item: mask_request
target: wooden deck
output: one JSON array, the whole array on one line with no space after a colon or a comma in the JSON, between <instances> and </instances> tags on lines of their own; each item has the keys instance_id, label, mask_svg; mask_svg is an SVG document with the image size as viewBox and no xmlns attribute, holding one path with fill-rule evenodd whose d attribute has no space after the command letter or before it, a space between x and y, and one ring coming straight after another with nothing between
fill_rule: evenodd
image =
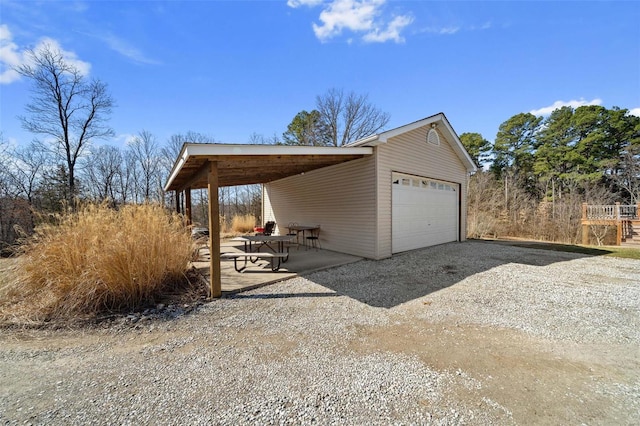
<instances>
[{"instance_id":1,"label":"wooden deck","mask_svg":"<svg viewBox=\"0 0 640 426\"><path fill-rule=\"evenodd\" d=\"M582 207L582 240L583 244L589 244L591 235L596 233L598 228L611 227L616 227L616 236L615 245L635 246L640 247L640 204L636 205L623 205L619 203L612 205L589 205L584 203Z\"/></svg>"}]
</instances>

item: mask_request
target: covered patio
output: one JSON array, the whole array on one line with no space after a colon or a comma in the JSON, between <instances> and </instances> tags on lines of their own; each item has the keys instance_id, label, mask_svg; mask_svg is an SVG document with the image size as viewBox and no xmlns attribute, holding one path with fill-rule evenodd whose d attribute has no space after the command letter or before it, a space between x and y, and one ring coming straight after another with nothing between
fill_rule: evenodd
<instances>
[{"instance_id":1,"label":"covered patio","mask_svg":"<svg viewBox=\"0 0 640 426\"><path fill-rule=\"evenodd\" d=\"M225 273L225 281L240 283L242 280L251 281L244 276L258 275L263 282L267 279L266 275L275 275L274 280L288 278L287 273L295 275L306 271L309 267L300 266L295 268L295 251L284 268L277 272L237 273L233 268L233 261L221 262L221 249L219 217L218 187L254 184L262 184L287 177L338 164L359 159L372 154L374 150L370 147L320 147L298 146L207 144L185 143L174 165L165 187L165 191L176 191L176 209L181 212L182 198L184 202L184 214L191 223L191 190L208 188L208 208L209 224L208 261L211 298L220 297L222 293L222 271L230 267L232 272ZM306 253L316 254L316 259L320 259L320 251L310 250ZM227 291L231 291L235 284L230 284ZM247 285L237 284L244 287L251 286L249 281ZM359 258L351 256L353 262Z\"/></svg>"},{"instance_id":2,"label":"covered patio","mask_svg":"<svg viewBox=\"0 0 640 426\"><path fill-rule=\"evenodd\" d=\"M220 267L221 271L221 294L231 294L263 286L294 277L308 274L316 271L359 261L363 258L322 249L317 250L293 246L290 250L290 256L287 262L283 264L277 272L272 272L268 261L260 260L250 266L241 273L235 272L233 259L221 259ZM192 264L199 274L210 281L210 252L207 246L203 246L199 248L197 259ZM242 243L226 240L222 240L221 245L221 252L229 252L242 251Z\"/></svg>"}]
</instances>

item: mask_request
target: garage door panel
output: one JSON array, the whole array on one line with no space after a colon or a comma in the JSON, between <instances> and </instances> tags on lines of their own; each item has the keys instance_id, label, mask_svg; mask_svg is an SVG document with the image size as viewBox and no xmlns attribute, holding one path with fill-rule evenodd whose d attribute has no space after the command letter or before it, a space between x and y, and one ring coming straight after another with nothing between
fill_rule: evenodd
<instances>
[{"instance_id":1,"label":"garage door panel","mask_svg":"<svg viewBox=\"0 0 640 426\"><path fill-rule=\"evenodd\" d=\"M392 189L392 249L394 253L458 240L458 225L459 199L456 185L431 179L411 177L404 175L394 174ZM410 183L402 184L403 180Z\"/></svg>"}]
</instances>

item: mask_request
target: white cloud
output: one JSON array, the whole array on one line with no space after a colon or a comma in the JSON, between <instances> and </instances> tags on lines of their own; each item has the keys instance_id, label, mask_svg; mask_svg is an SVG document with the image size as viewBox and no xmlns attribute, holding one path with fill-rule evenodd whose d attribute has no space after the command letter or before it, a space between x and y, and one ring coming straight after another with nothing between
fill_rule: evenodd
<instances>
[{"instance_id":1,"label":"white cloud","mask_svg":"<svg viewBox=\"0 0 640 426\"><path fill-rule=\"evenodd\" d=\"M141 51L125 40L111 33L105 33L99 34L76 31L81 35L94 38L106 44L110 49L127 58L135 62L146 64L156 65L160 63L159 61L149 58Z\"/></svg>"},{"instance_id":2,"label":"white cloud","mask_svg":"<svg viewBox=\"0 0 640 426\"><path fill-rule=\"evenodd\" d=\"M469 27L469 30L473 31L480 30L487 30L492 28L492 24L489 21L479 26L473 26Z\"/></svg>"},{"instance_id":3,"label":"white cloud","mask_svg":"<svg viewBox=\"0 0 640 426\"><path fill-rule=\"evenodd\" d=\"M413 22L413 18L409 16L397 16L390 22L385 30L381 31L376 30L364 35L363 40L369 42L385 42L389 40L392 40L398 43L404 42L404 38L400 36L400 31Z\"/></svg>"},{"instance_id":4,"label":"white cloud","mask_svg":"<svg viewBox=\"0 0 640 426\"><path fill-rule=\"evenodd\" d=\"M368 31L372 30L374 18L378 12L379 7L384 3L384 0L335 0L328 5L321 13L319 17L322 25L313 24L313 28L316 35L321 41L327 40L341 33L345 28L355 32Z\"/></svg>"},{"instance_id":5,"label":"white cloud","mask_svg":"<svg viewBox=\"0 0 640 426\"><path fill-rule=\"evenodd\" d=\"M587 101L581 98L580 100L560 101L555 101L552 105L540 108L535 110L531 110L530 113L537 116L546 116L550 114L555 110L561 108L565 106L569 106L575 109L581 106L590 105L602 105L602 100L597 98L590 101Z\"/></svg>"},{"instance_id":6,"label":"white cloud","mask_svg":"<svg viewBox=\"0 0 640 426\"><path fill-rule=\"evenodd\" d=\"M302 6L310 6L312 7L320 4L324 1L322 0L288 0L286 4L290 7L295 8Z\"/></svg>"},{"instance_id":7,"label":"white cloud","mask_svg":"<svg viewBox=\"0 0 640 426\"><path fill-rule=\"evenodd\" d=\"M7 25L0 25L0 84L8 84L18 80L21 76L12 67L19 66L23 61L23 54L19 52L18 47L13 41L12 35Z\"/></svg>"},{"instance_id":8,"label":"white cloud","mask_svg":"<svg viewBox=\"0 0 640 426\"><path fill-rule=\"evenodd\" d=\"M413 22L413 18L408 15L399 15L390 20L383 16L383 7L387 0L334 0L327 3L316 0L288 0L288 5L293 8L304 6L312 7L322 5L322 10L319 16L320 24L314 22L312 26L317 38L323 42L340 35L345 31L363 34L361 39L367 42L385 42L390 40L400 43L405 39L399 34L404 28ZM347 40L351 43L351 37Z\"/></svg>"},{"instance_id":9,"label":"white cloud","mask_svg":"<svg viewBox=\"0 0 640 426\"><path fill-rule=\"evenodd\" d=\"M432 33L442 35L450 35L455 34L460 31L461 28L458 26L448 26L446 27L430 27L424 28L423 32Z\"/></svg>"},{"instance_id":10,"label":"white cloud","mask_svg":"<svg viewBox=\"0 0 640 426\"><path fill-rule=\"evenodd\" d=\"M440 35L452 35L462 31L481 31L488 30L492 28L491 22L486 22L480 25L434 25L423 28L417 32L426 33L430 33Z\"/></svg>"},{"instance_id":11,"label":"white cloud","mask_svg":"<svg viewBox=\"0 0 640 426\"><path fill-rule=\"evenodd\" d=\"M135 134L121 133L123 134L119 134L114 138L114 142L124 145L128 146L132 144L135 140L137 136Z\"/></svg>"},{"instance_id":12,"label":"white cloud","mask_svg":"<svg viewBox=\"0 0 640 426\"><path fill-rule=\"evenodd\" d=\"M13 68L27 64L30 58L26 54L24 49L21 50L17 44L13 41L12 33L7 25L0 25L0 84L8 84L18 80L20 76ZM65 50L61 46L58 41L46 37L41 39L33 50L37 51L47 46L55 51L59 51L66 63L73 66L80 71L81 75L88 75L91 67L90 63L80 60L74 52Z\"/></svg>"},{"instance_id":13,"label":"white cloud","mask_svg":"<svg viewBox=\"0 0 640 426\"><path fill-rule=\"evenodd\" d=\"M158 64L159 62L155 60L151 59L147 57L138 49L132 46L124 40L119 38L113 34L109 34L103 37L97 37L107 43L110 48L120 54L136 62L148 64Z\"/></svg>"},{"instance_id":14,"label":"white cloud","mask_svg":"<svg viewBox=\"0 0 640 426\"><path fill-rule=\"evenodd\" d=\"M630 115L634 115L635 116L640 117L640 107L638 108L634 108L629 110L628 114Z\"/></svg>"}]
</instances>

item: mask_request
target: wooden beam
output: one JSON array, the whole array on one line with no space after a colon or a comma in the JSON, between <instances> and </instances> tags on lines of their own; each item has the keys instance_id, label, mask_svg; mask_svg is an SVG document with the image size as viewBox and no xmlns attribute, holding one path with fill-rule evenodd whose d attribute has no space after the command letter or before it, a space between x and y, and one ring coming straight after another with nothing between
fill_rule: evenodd
<instances>
[{"instance_id":1,"label":"wooden beam","mask_svg":"<svg viewBox=\"0 0 640 426\"><path fill-rule=\"evenodd\" d=\"M191 193L191 189L190 187L185 189L185 211L187 223L187 225L192 225L192 208Z\"/></svg>"},{"instance_id":2,"label":"wooden beam","mask_svg":"<svg viewBox=\"0 0 640 426\"><path fill-rule=\"evenodd\" d=\"M212 299L221 297L220 244L220 230L219 209L218 186L218 173L217 162L207 162L208 175L209 221L209 226L210 270L210 291Z\"/></svg>"},{"instance_id":3,"label":"wooden beam","mask_svg":"<svg viewBox=\"0 0 640 426\"><path fill-rule=\"evenodd\" d=\"M197 187L199 186L195 185L198 181L208 179L207 175L210 171L210 166L211 162L205 162L196 172L192 174L187 181L178 188L179 191L183 191L187 188Z\"/></svg>"}]
</instances>

